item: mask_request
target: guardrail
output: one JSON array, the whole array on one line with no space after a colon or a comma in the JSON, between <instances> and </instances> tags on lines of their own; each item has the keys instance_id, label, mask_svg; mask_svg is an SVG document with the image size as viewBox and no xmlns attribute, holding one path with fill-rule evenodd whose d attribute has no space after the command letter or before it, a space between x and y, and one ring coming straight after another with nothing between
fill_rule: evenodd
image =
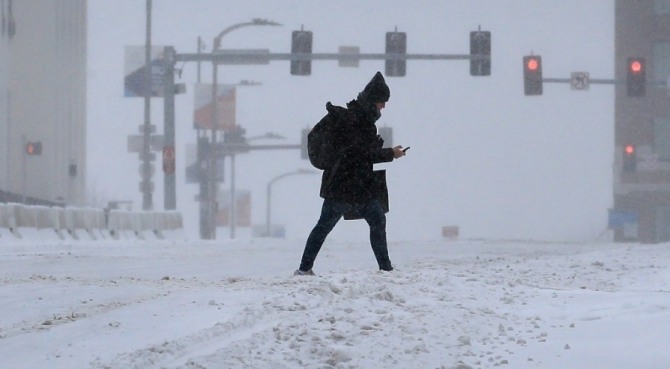
<instances>
[{"instance_id":1,"label":"guardrail","mask_svg":"<svg viewBox=\"0 0 670 369\"><path fill-rule=\"evenodd\" d=\"M0 239L21 239L25 238L54 236L62 240L69 239L75 240L84 239L94 240L103 239L163 239L171 235L180 234L183 230L183 222L181 213L176 211L146 211L136 212L116 210L107 211L95 208L69 208L27 205L15 203L0 203Z\"/></svg>"}]
</instances>

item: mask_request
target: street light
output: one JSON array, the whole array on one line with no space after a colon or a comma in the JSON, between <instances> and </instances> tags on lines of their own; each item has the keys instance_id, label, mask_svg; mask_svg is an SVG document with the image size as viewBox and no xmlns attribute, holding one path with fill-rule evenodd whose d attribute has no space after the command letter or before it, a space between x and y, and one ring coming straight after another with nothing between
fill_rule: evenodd
<instances>
[{"instance_id":1,"label":"street light","mask_svg":"<svg viewBox=\"0 0 670 369\"><path fill-rule=\"evenodd\" d=\"M223 36L230 32L239 28L250 26L281 26L281 24L270 20L258 18L254 18L251 22L246 22L233 25L227 28L222 31L214 38L213 45L213 52L221 47L221 40Z\"/></svg>"},{"instance_id":2,"label":"street light","mask_svg":"<svg viewBox=\"0 0 670 369\"><path fill-rule=\"evenodd\" d=\"M213 151L207 161L208 169L207 204L206 208L207 220L206 234L200 235L205 239L216 239L216 207L217 190L215 156ZM213 40L212 55L221 47L221 41L224 36L234 30L245 27L252 26L280 26L281 24L265 19L255 18L250 22L245 22L236 24L229 27L220 32ZM217 62L213 60L212 106L211 147L216 147L217 115L217 101L218 67ZM234 238L234 226L231 226L231 238ZM234 155L232 164L234 168ZM234 222L233 217L229 221Z\"/></svg>"},{"instance_id":3,"label":"street light","mask_svg":"<svg viewBox=\"0 0 670 369\"><path fill-rule=\"evenodd\" d=\"M267 184L266 213L266 229L265 236L270 238L271 232L271 189L273 184L283 178L290 176L302 174L313 174L318 173L314 170L308 169L299 169L295 171L282 174L274 178Z\"/></svg>"}]
</instances>

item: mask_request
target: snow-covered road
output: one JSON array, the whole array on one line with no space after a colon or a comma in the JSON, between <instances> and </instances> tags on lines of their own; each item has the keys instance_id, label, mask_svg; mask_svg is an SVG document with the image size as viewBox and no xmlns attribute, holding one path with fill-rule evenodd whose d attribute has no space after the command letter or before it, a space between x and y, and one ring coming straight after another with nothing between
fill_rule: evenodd
<instances>
[{"instance_id":1,"label":"snow-covered road","mask_svg":"<svg viewBox=\"0 0 670 369\"><path fill-rule=\"evenodd\" d=\"M436 368L453 369L506 367L513 368L658 368L670 362L670 353L666 347L670 339L670 249L669 245L567 244L528 242L443 241L390 244L390 253L397 270L391 273L378 272L368 244L327 242L315 266L318 277L291 277L302 251L301 241L260 239L213 242L193 241L118 242L0 242L0 354L3 369L31 368L157 368Z\"/></svg>"}]
</instances>

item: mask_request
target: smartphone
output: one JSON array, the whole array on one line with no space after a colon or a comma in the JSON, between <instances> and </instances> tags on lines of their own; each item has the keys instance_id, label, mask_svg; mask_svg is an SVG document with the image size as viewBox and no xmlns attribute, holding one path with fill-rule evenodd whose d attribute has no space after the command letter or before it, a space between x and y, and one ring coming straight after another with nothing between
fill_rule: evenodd
<instances>
[{"instance_id":1,"label":"smartphone","mask_svg":"<svg viewBox=\"0 0 670 369\"><path fill-rule=\"evenodd\" d=\"M401 151L405 152L410 149L409 145L408 147L405 148Z\"/></svg>"}]
</instances>

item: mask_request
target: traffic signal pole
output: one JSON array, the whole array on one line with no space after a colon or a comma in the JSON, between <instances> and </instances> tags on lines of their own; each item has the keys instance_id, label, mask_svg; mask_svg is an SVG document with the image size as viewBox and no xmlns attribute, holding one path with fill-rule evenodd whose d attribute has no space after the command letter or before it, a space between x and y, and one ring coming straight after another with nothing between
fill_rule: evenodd
<instances>
[{"instance_id":1,"label":"traffic signal pole","mask_svg":"<svg viewBox=\"0 0 670 369\"><path fill-rule=\"evenodd\" d=\"M564 83L571 84L574 89L587 89L589 84L612 85L627 85L626 93L630 97L640 97L645 95L645 89L647 85L656 88L668 88L668 81L647 81L646 76L646 62L644 58L628 58L626 65L626 79L604 79L590 78L586 72L573 72L573 78L546 78L542 77L537 79L538 84L547 83ZM529 72L529 68L526 64L529 58L535 58L539 60L540 56L524 56L524 83L527 84L527 75ZM526 95L542 95L541 86L538 93L530 93L526 92ZM581 75L582 81L575 80L575 75ZM581 88L576 86L581 84Z\"/></svg>"},{"instance_id":2,"label":"traffic signal pole","mask_svg":"<svg viewBox=\"0 0 670 369\"><path fill-rule=\"evenodd\" d=\"M596 79L590 78L589 81L590 84L611 85L626 85L626 80L610 79ZM541 80L545 83L566 83L570 84L573 80L570 78L544 78ZM663 88L667 86L666 82L648 81L647 84L653 87Z\"/></svg>"},{"instance_id":3,"label":"traffic signal pole","mask_svg":"<svg viewBox=\"0 0 670 369\"><path fill-rule=\"evenodd\" d=\"M592 84L604 84L615 85L619 83L616 79L589 79L589 83ZM567 78L544 78L541 80L545 83L571 83L573 79Z\"/></svg>"},{"instance_id":4,"label":"traffic signal pole","mask_svg":"<svg viewBox=\"0 0 670 369\"><path fill-rule=\"evenodd\" d=\"M190 53L176 54L176 62L213 62L221 64L268 64L269 61L300 61L333 60L353 61L358 60L453 60L490 59L490 56L482 56L466 54L397 54L375 53L346 54L334 53L306 53L302 54L286 53L271 53L264 50L246 50L232 50L238 52L229 52L209 54L199 53Z\"/></svg>"}]
</instances>

